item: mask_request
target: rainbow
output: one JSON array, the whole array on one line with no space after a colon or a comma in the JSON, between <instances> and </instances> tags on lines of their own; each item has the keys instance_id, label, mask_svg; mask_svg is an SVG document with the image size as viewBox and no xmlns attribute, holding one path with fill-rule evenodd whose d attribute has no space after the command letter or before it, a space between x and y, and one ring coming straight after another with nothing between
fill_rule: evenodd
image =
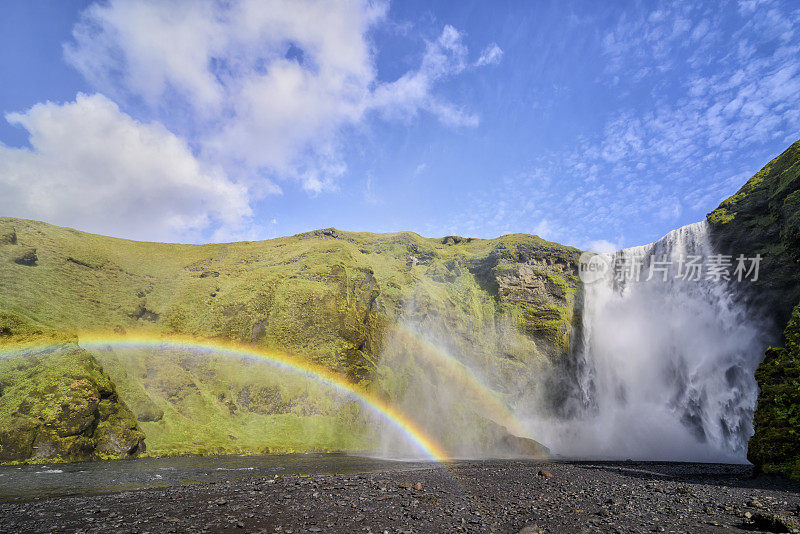
<instances>
[{"instance_id":1,"label":"rainbow","mask_svg":"<svg viewBox=\"0 0 800 534\"><path fill-rule=\"evenodd\" d=\"M418 333L406 326L398 326L395 330L403 340L410 342L422 349L421 354L440 367L444 367L444 373L453 378L468 391L485 411L485 416L506 428L512 434L523 437L528 436L528 431L511 412L495 391L483 383L470 368L438 346L425 339Z\"/></svg>"},{"instance_id":2,"label":"rainbow","mask_svg":"<svg viewBox=\"0 0 800 534\"><path fill-rule=\"evenodd\" d=\"M87 349L117 348L122 349L192 350L245 359L261 361L281 369L307 377L325 385L357 401L363 406L399 431L429 460L440 463L448 461L447 453L431 439L408 417L375 395L350 383L342 376L316 364L275 351L269 351L238 343L228 341L201 339L183 336L161 337L139 333L127 336L89 333L80 335L78 345ZM6 357L50 350L64 343L23 344L0 347L0 357Z\"/></svg>"}]
</instances>

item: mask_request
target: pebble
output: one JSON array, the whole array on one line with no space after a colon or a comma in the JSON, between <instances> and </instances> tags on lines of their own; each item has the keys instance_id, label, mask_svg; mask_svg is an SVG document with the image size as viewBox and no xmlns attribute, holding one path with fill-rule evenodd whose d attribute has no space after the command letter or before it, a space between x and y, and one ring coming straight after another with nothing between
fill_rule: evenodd
<instances>
[{"instance_id":1,"label":"pebble","mask_svg":"<svg viewBox=\"0 0 800 534\"><path fill-rule=\"evenodd\" d=\"M772 477L752 479L748 466L713 464L542 462L518 460L457 461L444 469L426 464L411 464L401 469L382 472L243 480L54 499L41 498L25 502L0 502L0 533L64 531L94 533L117 531L136 532L236 531L285 534L302 533L438 533L443 532L532 534L542 532L724 532L767 527L793 530L800 511L800 484Z\"/></svg>"}]
</instances>

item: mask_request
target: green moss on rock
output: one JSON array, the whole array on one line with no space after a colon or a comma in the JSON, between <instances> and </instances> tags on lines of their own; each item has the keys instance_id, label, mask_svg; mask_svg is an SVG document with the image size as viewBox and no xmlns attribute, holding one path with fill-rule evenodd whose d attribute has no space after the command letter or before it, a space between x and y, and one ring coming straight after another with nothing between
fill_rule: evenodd
<instances>
[{"instance_id":1,"label":"green moss on rock","mask_svg":"<svg viewBox=\"0 0 800 534\"><path fill-rule=\"evenodd\" d=\"M58 340L44 335L39 338L47 348L35 349L0 360L0 462L16 462L30 460L59 460L68 461L107 458L122 458L136 455L144 450L144 436L133 415L119 398L112 383L92 355L71 342L61 339L58 345L51 345ZM31 340L31 326L18 319L5 317L4 324L15 322L18 326L12 333L15 339Z\"/></svg>"},{"instance_id":2,"label":"green moss on rock","mask_svg":"<svg viewBox=\"0 0 800 534\"><path fill-rule=\"evenodd\" d=\"M756 371L755 376L761 390L754 416L755 433L749 441L748 458L761 471L767 473L779 473L800 480L800 304L795 309L785 331L785 348L768 348L765 358Z\"/></svg>"},{"instance_id":3,"label":"green moss on rock","mask_svg":"<svg viewBox=\"0 0 800 534\"><path fill-rule=\"evenodd\" d=\"M800 479L800 352L800 308L796 307L800 297L800 276L798 270L800 259L800 141L797 141L758 172L737 192L707 216L715 245L722 253L752 257L758 254L762 257L759 276L743 294L754 310L778 325L787 325L784 332L785 348L769 348L755 375L761 389L754 417L755 434L749 442L748 457L762 472L780 473Z\"/></svg>"}]
</instances>

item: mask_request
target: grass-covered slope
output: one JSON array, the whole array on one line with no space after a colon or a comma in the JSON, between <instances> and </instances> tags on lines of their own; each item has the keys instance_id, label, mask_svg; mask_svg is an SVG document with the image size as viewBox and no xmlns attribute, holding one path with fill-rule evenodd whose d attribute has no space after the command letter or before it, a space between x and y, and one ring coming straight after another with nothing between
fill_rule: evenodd
<instances>
[{"instance_id":1,"label":"grass-covered slope","mask_svg":"<svg viewBox=\"0 0 800 534\"><path fill-rule=\"evenodd\" d=\"M280 371L258 361L228 359L214 354L199 354L179 349L156 350L150 349L124 350L108 348L93 352L104 368L114 378L121 395L137 416L140 426L147 436L147 453L154 456L167 456L183 454L229 454L335 450L364 451L374 448L375 442L359 412L359 406L351 399L336 394L326 387L304 377Z\"/></svg>"},{"instance_id":2,"label":"grass-covered slope","mask_svg":"<svg viewBox=\"0 0 800 534\"><path fill-rule=\"evenodd\" d=\"M756 379L761 389L754 417L755 433L749 442L748 459L762 471L766 473L781 473L800 480L800 304L795 309L785 331L785 348L771 348L767 350L765 358L756 371Z\"/></svg>"},{"instance_id":3,"label":"grass-covered slope","mask_svg":"<svg viewBox=\"0 0 800 534\"><path fill-rule=\"evenodd\" d=\"M389 399L404 377L387 374L381 365L386 340L400 323L436 325L453 353L470 353L470 361L486 369L500 395L507 378L529 377L534 388L536 366L568 354L573 328L579 324L580 293L576 270L579 251L527 235L512 235L490 240L460 238L426 239L412 233L382 234L343 232L331 229L267 241L203 245L143 243L94 235L27 220L0 218L0 312L14 313L46 328L81 335L86 332L173 334L232 340L279 351L322 365ZM361 449L371 446L356 406L303 381L254 370L251 363L166 351L121 351L116 349L94 352L146 434L149 454L299 450Z\"/></svg>"}]
</instances>

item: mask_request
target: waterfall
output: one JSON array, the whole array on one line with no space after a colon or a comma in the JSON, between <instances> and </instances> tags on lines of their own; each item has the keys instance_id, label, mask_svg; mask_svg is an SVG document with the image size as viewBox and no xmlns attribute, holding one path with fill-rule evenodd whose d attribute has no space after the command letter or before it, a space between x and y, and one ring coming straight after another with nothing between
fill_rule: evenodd
<instances>
[{"instance_id":1,"label":"waterfall","mask_svg":"<svg viewBox=\"0 0 800 534\"><path fill-rule=\"evenodd\" d=\"M717 254L710 243L708 223L700 222L675 230L657 242L598 257L607 270L585 282L582 342L573 366L577 371L561 417L539 418L530 422L534 432L555 452L564 456L705 461L745 461L747 441L752 434L752 421L758 390L753 374L769 341L763 321L745 305L735 274L729 282L703 272L698 280L686 276L689 257L708 259ZM633 275L635 265L642 265L638 282ZM731 275L737 258L732 258Z\"/></svg>"}]
</instances>

